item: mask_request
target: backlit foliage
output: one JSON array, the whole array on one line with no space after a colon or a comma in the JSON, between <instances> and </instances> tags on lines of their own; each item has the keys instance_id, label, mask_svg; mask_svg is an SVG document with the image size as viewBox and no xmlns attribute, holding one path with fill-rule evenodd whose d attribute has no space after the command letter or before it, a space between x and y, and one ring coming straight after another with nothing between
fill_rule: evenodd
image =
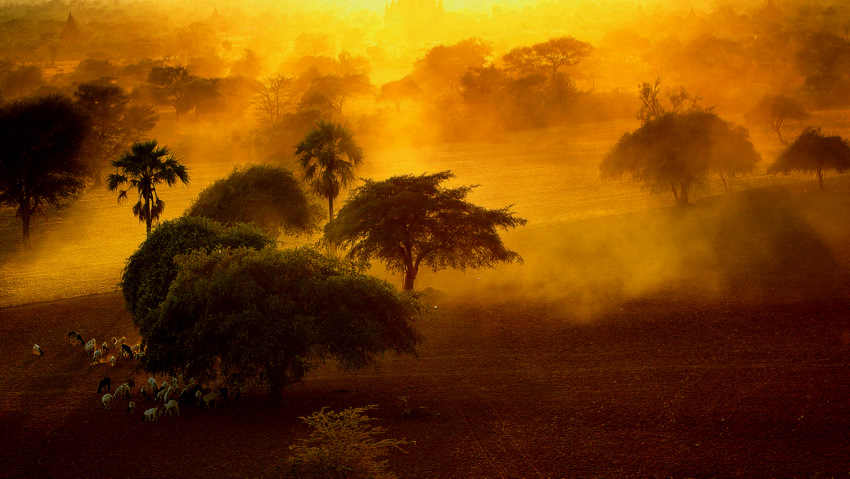
<instances>
[{"instance_id":1,"label":"backlit foliage","mask_svg":"<svg viewBox=\"0 0 850 479\"><path fill-rule=\"evenodd\" d=\"M302 444L290 447L295 451L295 455L287 460L283 477L305 479L309 478L322 479L340 478L353 479L392 479L398 477L389 470L389 464L386 457L392 449L403 451L402 446L414 443L405 439L378 439L386 433L385 428L371 426L370 422L374 420L366 415L367 411L377 409L376 405L355 408L348 408L338 413L325 408L301 419L313 429L309 437Z\"/></svg>"}]
</instances>

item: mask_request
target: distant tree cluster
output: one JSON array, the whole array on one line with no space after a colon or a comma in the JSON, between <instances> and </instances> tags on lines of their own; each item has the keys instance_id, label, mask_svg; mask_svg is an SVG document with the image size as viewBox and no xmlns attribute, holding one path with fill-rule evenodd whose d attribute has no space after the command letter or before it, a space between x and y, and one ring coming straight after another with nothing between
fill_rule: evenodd
<instances>
[{"instance_id":1,"label":"distant tree cluster","mask_svg":"<svg viewBox=\"0 0 850 479\"><path fill-rule=\"evenodd\" d=\"M516 47L504 55L499 63L487 63L486 59L489 55L489 47L482 41L459 43L450 50L446 48L441 57L436 54L437 47L423 57L414 70L413 79L421 78L433 84L438 78L445 85L453 85L465 108L461 112L439 109L448 113L442 117L444 124L452 125L455 121L467 122L474 118L477 123L483 122L496 130L513 129L524 129L562 123L575 108L579 92L566 69L578 64L590 55L592 48L590 44L568 36L562 36L529 46ZM447 115L457 115L456 119L450 119ZM444 58L451 53L456 57ZM463 127L458 125L457 131L461 131Z\"/></svg>"},{"instance_id":2,"label":"distant tree cluster","mask_svg":"<svg viewBox=\"0 0 850 479\"><path fill-rule=\"evenodd\" d=\"M323 218L321 207L313 203L305 193L300 183L291 172L280 167L266 164L258 164L235 169L230 175L217 181L202 191L199 196L186 212L185 216L198 216L208 218L230 226L240 223L252 223L271 236L276 236L281 233L292 234L306 234L317 230L319 221Z\"/></svg>"},{"instance_id":3,"label":"distant tree cluster","mask_svg":"<svg viewBox=\"0 0 850 479\"><path fill-rule=\"evenodd\" d=\"M683 113L668 112L647 121L634 132L625 133L604 159L600 166L603 176L616 178L626 174L641 182L653 192L670 191L673 195L677 206L688 206L692 188L706 180L710 171L719 174L726 185L736 175L750 172L760 160L760 156L755 150L745 129L723 120L714 113L702 110L696 110Z\"/></svg>"},{"instance_id":4,"label":"distant tree cluster","mask_svg":"<svg viewBox=\"0 0 850 479\"><path fill-rule=\"evenodd\" d=\"M832 135L822 135L820 128L807 127L787 149L781 153L777 159L768 169L768 173L783 173L787 174L793 171L797 171L815 174L818 180L819 189L824 190L823 176L826 171L834 171L841 173L850 169L850 145L846 139Z\"/></svg>"}]
</instances>

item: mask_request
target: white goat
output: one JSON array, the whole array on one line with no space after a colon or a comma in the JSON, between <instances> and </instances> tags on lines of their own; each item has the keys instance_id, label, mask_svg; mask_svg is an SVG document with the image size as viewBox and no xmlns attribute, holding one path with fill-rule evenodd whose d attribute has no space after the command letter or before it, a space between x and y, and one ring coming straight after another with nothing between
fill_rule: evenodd
<instances>
[{"instance_id":1,"label":"white goat","mask_svg":"<svg viewBox=\"0 0 850 479\"><path fill-rule=\"evenodd\" d=\"M160 401L165 402L169 399L174 390L170 385L168 388L161 388L157 394L156 397L156 401Z\"/></svg>"},{"instance_id":2,"label":"white goat","mask_svg":"<svg viewBox=\"0 0 850 479\"><path fill-rule=\"evenodd\" d=\"M101 348L100 349L104 352L108 351L109 349L108 345L106 341L105 341L101 344Z\"/></svg>"},{"instance_id":3,"label":"white goat","mask_svg":"<svg viewBox=\"0 0 850 479\"><path fill-rule=\"evenodd\" d=\"M129 399L130 395L130 388L128 383L123 383L113 392L114 396L120 398Z\"/></svg>"},{"instance_id":4,"label":"white goat","mask_svg":"<svg viewBox=\"0 0 850 479\"><path fill-rule=\"evenodd\" d=\"M44 354L42 350L39 345L35 344L33 348L33 353L36 355L42 356Z\"/></svg>"},{"instance_id":5,"label":"white goat","mask_svg":"<svg viewBox=\"0 0 850 479\"><path fill-rule=\"evenodd\" d=\"M147 382L148 382L148 386L151 392L156 391L157 389L157 385L156 380L152 377L150 377Z\"/></svg>"},{"instance_id":6,"label":"white goat","mask_svg":"<svg viewBox=\"0 0 850 479\"><path fill-rule=\"evenodd\" d=\"M126 341L126 337L122 337L116 340L113 337L113 347L118 348Z\"/></svg>"},{"instance_id":7,"label":"white goat","mask_svg":"<svg viewBox=\"0 0 850 479\"><path fill-rule=\"evenodd\" d=\"M90 355L91 355L95 349L96 343L95 338L91 338L85 345L85 352Z\"/></svg>"},{"instance_id":8,"label":"white goat","mask_svg":"<svg viewBox=\"0 0 850 479\"><path fill-rule=\"evenodd\" d=\"M100 349L94 351L94 353L92 357L92 364L99 363L102 355L102 353Z\"/></svg>"},{"instance_id":9,"label":"white goat","mask_svg":"<svg viewBox=\"0 0 850 479\"><path fill-rule=\"evenodd\" d=\"M168 402L171 398L175 391L175 387L169 386L165 393L164 397L163 395L163 400L164 402Z\"/></svg>"},{"instance_id":10,"label":"white goat","mask_svg":"<svg viewBox=\"0 0 850 479\"><path fill-rule=\"evenodd\" d=\"M111 408L113 400L113 396L108 393L103 396L102 397L102 403L104 407L105 410L109 410Z\"/></svg>"},{"instance_id":11,"label":"white goat","mask_svg":"<svg viewBox=\"0 0 850 479\"><path fill-rule=\"evenodd\" d=\"M110 356L109 361L111 365L112 366L114 367L115 366L116 358L114 355L112 356Z\"/></svg>"},{"instance_id":12,"label":"white goat","mask_svg":"<svg viewBox=\"0 0 850 479\"><path fill-rule=\"evenodd\" d=\"M174 409L179 417L179 408L178 403L177 401L172 399L167 402L164 407L164 413L167 413L170 417L171 415L171 410Z\"/></svg>"},{"instance_id":13,"label":"white goat","mask_svg":"<svg viewBox=\"0 0 850 479\"><path fill-rule=\"evenodd\" d=\"M204 406L208 408L212 403L217 408L219 393L214 391L204 396L203 397Z\"/></svg>"},{"instance_id":14,"label":"white goat","mask_svg":"<svg viewBox=\"0 0 850 479\"><path fill-rule=\"evenodd\" d=\"M152 422L156 420L157 418L157 407L155 407L145 411L144 414L143 421L148 421Z\"/></svg>"}]
</instances>

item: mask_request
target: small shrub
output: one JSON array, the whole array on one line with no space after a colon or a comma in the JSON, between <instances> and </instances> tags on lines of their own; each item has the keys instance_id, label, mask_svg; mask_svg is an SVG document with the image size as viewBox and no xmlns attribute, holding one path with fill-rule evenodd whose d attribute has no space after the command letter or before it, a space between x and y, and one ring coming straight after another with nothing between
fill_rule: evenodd
<instances>
[{"instance_id":1,"label":"small shrub","mask_svg":"<svg viewBox=\"0 0 850 479\"><path fill-rule=\"evenodd\" d=\"M369 422L375 420L365 415L366 411L378 408L371 405L359 408L349 408L337 413L325 408L301 419L313 428L311 435L300 445L290 446L296 454L287 460L283 477L291 478L342 479L393 479L397 476L388 470L388 462L385 458L392 448L402 450L401 446L414 443L403 439L377 439L386 432L384 428L371 426Z\"/></svg>"}]
</instances>

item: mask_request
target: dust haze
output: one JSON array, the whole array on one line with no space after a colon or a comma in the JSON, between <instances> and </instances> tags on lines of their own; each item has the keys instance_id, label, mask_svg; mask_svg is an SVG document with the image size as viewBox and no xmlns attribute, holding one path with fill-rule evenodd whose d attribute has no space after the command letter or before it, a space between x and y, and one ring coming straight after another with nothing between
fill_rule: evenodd
<instances>
[{"instance_id":1,"label":"dust haze","mask_svg":"<svg viewBox=\"0 0 850 479\"><path fill-rule=\"evenodd\" d=\"M420 273L416 289L435 288L449 296L473 293L487 298L522 297L562 304L583 321L626 300L684 289L710 299L729 294L762 296L802 276L822 275L848 267L846 232L837 225L847 224L846 178L827 174L832 196L813 196L811 178L805 175L769 176L765 170L784 147L770 128L746 116L762 97L781 94L800 102L811 115L806 120L785 122L782 134L792 139L809 124L832 134L850 137L850 6L836 1L552 2L393 0L389 2L295 2L168 0L53 1L49 2L4 2L0 7L0 86L4 100L57 92L71 97L80 84L99 81L121 86L135 104L154 106L160 119L146 136L168 146L189 167L190 185L160 189L167 220L181 215L202 189L244 163L275 162L295 171L294 146L318 119L334 120L349 127L366 152L358 177L374 179L452 169L455 184L478 184L469 199L490 209L509 205L528 225L503 237L526 261L481 271ZM762 160L751 174L734 178L730 193L712 176L694 191L694 208L672 211L670 194L651 194L634 181L600 179L599 164L621 135L638 127L638 85L658 79L665 99L684 90L721 117L746 127ZM116 195L94 186L79 200L36 220L31 251L20 246L20 222L13 209L0 209L0 306L115 290L126 259L144 239L144 226L130 214L132 201L118 204ZM533 46L568 36L587 48L557 66L529 55ZM164 67L185 68L189 78L178 98L152 86L150 71ZM802 288L800 294L828 294L831 278L817 288ZM401 284L375 264L374 273Z\"/></svg>"}]
</instances>

